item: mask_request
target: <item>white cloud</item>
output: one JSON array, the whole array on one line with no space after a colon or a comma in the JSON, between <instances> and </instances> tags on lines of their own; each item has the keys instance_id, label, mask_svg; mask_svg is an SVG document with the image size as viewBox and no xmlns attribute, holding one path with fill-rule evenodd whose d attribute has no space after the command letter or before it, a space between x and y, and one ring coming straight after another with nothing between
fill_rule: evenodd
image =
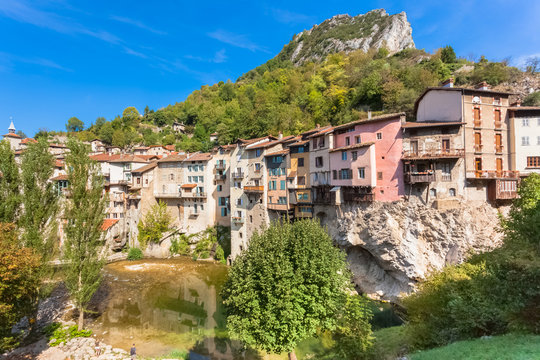
<instances>
[{"instance_id":1,"label":"white cloud","mask_svg":"<svg viewBox=\"0 0 540 360\"><path fill-rule=\"evenodd\" d=\"M163 31L155 29L137 20L125 17L111 15L110 18L111 19L115 21L120 22L127 24L132 25L141 29L143 29L159 35L166 35L167 33Z\"/></svg>"},{"instance_id":2,"label":"white cloud","mask_svg":"<svg viewBox=\"0 0 540 360\"><path fill-rule=\"evenodd\" d=\"M225 30L220 29L213 32L208 33L207 35L212 38L221 42L237 47L249 50L253 52L260 51L268 53L270 52L267 49L256 44L250 40L244 35L232 33Z\"/></svg>"},{"instance_id":3,"label":"white cloud","mask_svg":"<svg viewBox=\"0 0 540 360\"><path fill-rule=\"evenodd\" d=\"M8 71L13 68L13 63L21 63L37 65L43 67L55 69L70 72L74 71L61 65L49 59L42 58L36 57L30 57L20 56L13 54L2 52L0 52L0 58L2 58L3 62L0 66L4 71Z\"/></svg>"}]
</instances>

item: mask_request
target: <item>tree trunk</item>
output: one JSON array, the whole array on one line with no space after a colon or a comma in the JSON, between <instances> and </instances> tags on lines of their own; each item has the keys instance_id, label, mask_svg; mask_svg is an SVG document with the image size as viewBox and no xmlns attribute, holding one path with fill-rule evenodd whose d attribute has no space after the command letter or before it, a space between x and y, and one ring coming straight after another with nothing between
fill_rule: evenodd
<instances>
[{"instance_id":1,"label":"tree trunk","mask_svg":"<svg viewBox=\"0 0 540 360\"><path fill-rule=\"evenodd\" d=\"M82 306L80 307L79 308L79 312L78 327L78 331L81 331L83 329L84 323L84 310Z\"/></svg>"},{"instance_id":2,"label":"tree trunk","mask_svg":"<svg viewBox=\"0 0 540 360\"><path fill-rule=\"evenodd\" d=\"M297 360L297 358L295 354L294 350L288 353L288 359L291 360Z\"/></svg>"}]
</instances>

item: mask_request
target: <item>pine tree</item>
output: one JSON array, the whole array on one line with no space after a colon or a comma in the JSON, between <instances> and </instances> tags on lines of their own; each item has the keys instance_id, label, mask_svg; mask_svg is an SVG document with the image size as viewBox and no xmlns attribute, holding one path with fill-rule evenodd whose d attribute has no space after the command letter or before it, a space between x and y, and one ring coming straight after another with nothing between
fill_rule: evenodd
<instances>
[{"instance_id":1,"label":"pine tree","mask_svg":"<svg viewBox=\"0 0 540 360\"><path fill-rule=\"evenodd\" d=\"M15 156L8 141L0 141L0 222L9 223L15 223L20 208L21 200L19 185L19 173L17 165L15 161Z\"/></svg>"},{"instance_id":2,"label":"pine tree","mask_svg":"<svg viewBox=\"0 0 540 360\"><path fill-rule=\"evenodd\" d=\"M22 229L22 238L24 246L33 248L42 258L44 263L52 256L54 241L56 233L56 216L58 212L58 197L53 183L48 180L53 176L54 156L48 152L48 144L45 139L41 139L38 143L30 144L23 156L21 165L22 173L23 207L19 221L19 225Z\"/></svg>"},{"instance_id":3,"label":"pine tree","mask_svg":"<svg viewBox=\"0 0 540 360\"><path fill-rule=\"evenodd\" d=\"M66 166L68 173L68 196L65 212L65 231L64 258L67 264L66 269L66 285L79 311L78 329L82 330L84 323L84 312L92 296L99 287L104 260L102 255L103 235L101 228L104 218L106 199L103 195L103 178L99 173L98 164L89 158L89 150L87 146L73 139L68 142L69 153L66 157Z\"/></svg>"}]
</instances>

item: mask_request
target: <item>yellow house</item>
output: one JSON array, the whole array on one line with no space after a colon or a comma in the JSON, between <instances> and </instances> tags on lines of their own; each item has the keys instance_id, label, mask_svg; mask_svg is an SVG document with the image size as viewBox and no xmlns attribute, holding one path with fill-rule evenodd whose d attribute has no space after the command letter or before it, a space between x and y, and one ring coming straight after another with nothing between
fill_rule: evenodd
<instances>
[{"instance_id":1,"label":"yellow house","mask_svg":"<svg viewBox=\"0 0 540 360\"><path fill-rule=\"evenodd\" d=\"M302 140L300 137L300 140L288 145L290 152L290 164L287 177L289 193L289 203L294 206L294 218L311 218L313 215L313 210L310 185L310 172L309 149L309 140Z\"/></svg>"}]
</instances>

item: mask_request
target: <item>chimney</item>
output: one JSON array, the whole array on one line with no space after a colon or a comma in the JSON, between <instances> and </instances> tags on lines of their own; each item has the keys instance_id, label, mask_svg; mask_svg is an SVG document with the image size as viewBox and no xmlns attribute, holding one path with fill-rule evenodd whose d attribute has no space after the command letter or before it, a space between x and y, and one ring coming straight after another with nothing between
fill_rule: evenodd
<instances>
[{"instance_id":1,"label":"chimney","mask_svg":"<svg viewBox=\"0 0 540 360\"><path fill-rule=\"evenodd\" d=\"M453 88L454 86L454 79L452 76L441 83L441 86L447 88Z\"/></svg>"},{"instance_id":2,"label":"chimney","mask_svg":"<svg viewBox=\"0 0 540 360\"><path fill-rule=\"evenodd\" d=\"M480 90L489 90L489 86L487 82L484 81L480 83L475 86L475 89Z\"/></svg>"},{"instance_id":3,"label":"chimney","mask_svg":"<svg viewBox=\"0 0 540 360\"><path fill-rule=\"evenodd\" d=\"M368 120L370 120L372 118L372 114L371 110L368 110L367 115L368 116Z\"/></svg>"},{"instance_id":4,"label":"chimney","mask_svg":"<svg viewBox=\"0 0 540 360\"><path fill-rule=\"evenodd\" d=\"M283 135L281 131L280 131L278 135L278 139L281 140L283 137Z\"/></svg>"}]
</instances>

